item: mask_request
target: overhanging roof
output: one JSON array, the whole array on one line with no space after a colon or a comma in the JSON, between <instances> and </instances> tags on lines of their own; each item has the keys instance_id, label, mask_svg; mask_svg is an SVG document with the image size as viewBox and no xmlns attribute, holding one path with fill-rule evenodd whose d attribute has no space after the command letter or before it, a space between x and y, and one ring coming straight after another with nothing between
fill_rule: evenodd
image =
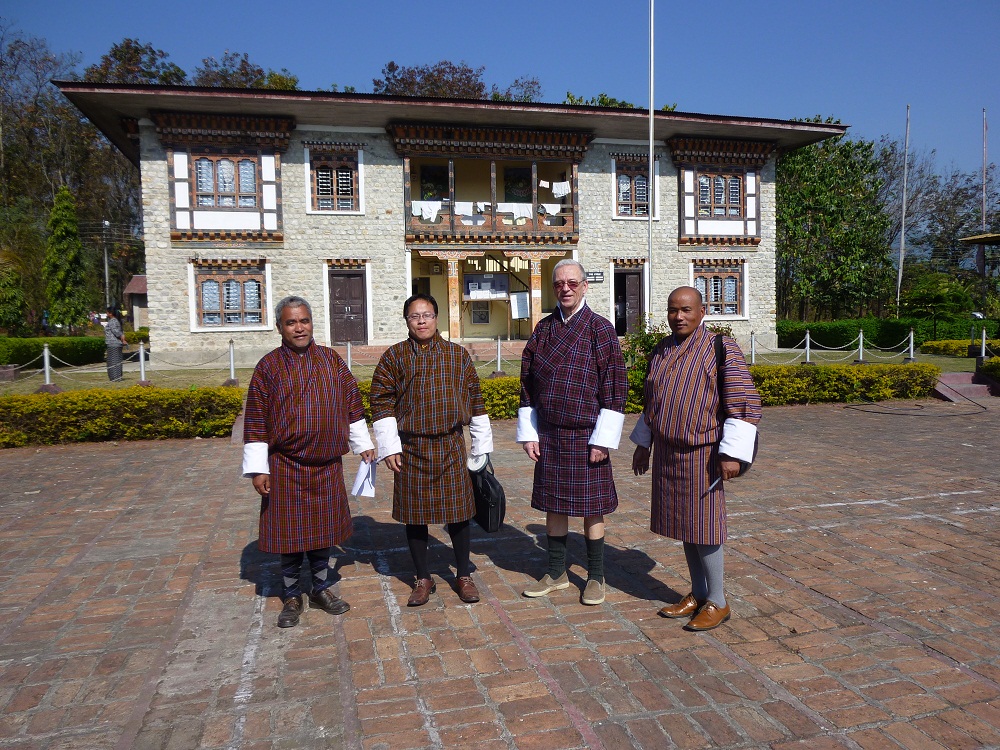
<instances>
[{"instance_id":1,"label":"overhanging roof","mask_svg":"<svg viewBox=\"0 0 1000 750\"><path fill-rule=\"evenodd\" d=\"M961 238L959 240L960 242L972 244L1000 244L1000 233L987 233Z\"/></svg>"},{"instance_id":2,"label":"overhanging roof","mask_svg":"<svg viewBox=\"0 0 1000 750\"><path fill-rule=\"evenodd\" d=\"M391 123L412 122L591 132L597 138L645 141L648 137L648 110L558 104L501 102L482 100L400 97L369 94L124 84L100 84L78 81L54 81L65 96L136 165L139 161L138 144L128 135L124 120L147 118L155 111L295 117L298 126L313 124L384 128ZM678 112L656 111L654 119L654 138L661 142L680 135L773 142L780 152L796 149L846 132L848 125Z\"/></svg>"}]
</instances>

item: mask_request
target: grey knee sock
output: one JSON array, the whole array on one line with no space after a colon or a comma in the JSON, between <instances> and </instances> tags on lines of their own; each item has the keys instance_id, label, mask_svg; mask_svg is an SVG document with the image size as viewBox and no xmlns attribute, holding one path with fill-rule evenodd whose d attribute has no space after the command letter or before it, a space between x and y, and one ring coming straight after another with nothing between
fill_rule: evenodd
<instances>
[{"instance_id":1,"label":"grey knee sock","mask_svg":"<svg viewBox=\"0 0 1000 750\"><path fill-rule=\"evenodd\" d=\"M699 545L692 543L684 542L683 547L685 556L688 566L691 580L692 592L696 600L700 603L704 602L708 597L708 593L709 589L705 571L699 551Z\"/></svg>"},{"instance_id":2,"label":"grey knee sock","mask_svg":"<svg viewBox=\"0 0 1000 750\"><path fill-rule=\"evenodd\" d=\"M723 581L724 574L723 545L697 545L702 565L706 575L708 591L707 598L721 608L726 606Z\"/></svg>"}]
</instances>

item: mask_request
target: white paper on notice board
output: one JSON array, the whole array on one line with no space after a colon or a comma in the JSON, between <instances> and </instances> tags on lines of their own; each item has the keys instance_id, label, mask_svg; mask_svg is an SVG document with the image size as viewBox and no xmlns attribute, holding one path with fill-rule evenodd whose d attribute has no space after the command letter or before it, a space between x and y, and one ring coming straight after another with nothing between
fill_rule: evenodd
<instances>
[{"instance_id":1,"label":"white paper on notice board","mask_svg":"<svg viewBox=\"0 0 1000 750\"><path fill-rule=\"evenodd\" d=\"M530 317L529 300L529 296L527 292L518 292L510 294L511 315L512 319L526 319Z\"/></svg>"}]
</instances>

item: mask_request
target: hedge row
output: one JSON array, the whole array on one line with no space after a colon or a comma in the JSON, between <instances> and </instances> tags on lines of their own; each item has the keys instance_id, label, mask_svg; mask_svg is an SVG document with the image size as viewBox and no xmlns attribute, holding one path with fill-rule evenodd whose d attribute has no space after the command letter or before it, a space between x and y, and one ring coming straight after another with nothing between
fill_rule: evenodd
<instances>
[{"instance_id":1,"label":"hedge row","mask_svg":"<svg viewBox=\"0 0 1000 750\"><path fill-rule=\"evenodd\" d=\"M775 323L779 347L795 348L803 341L807 328L813 343L828 347L847 347L857 338L859 330L864 330L866 342L882 348L894 347L907 340L910 328L914 328L914 342L917 347L927 341L937 339L954 339L969 338L972 321L968 318L937 321L936 328L933 321L928 319L883 319L868 317L857 319L806 323L784 320ZM988 337L1000 336L1000 322L993 320L979 320L974 323L977 334L982 326L986 327Z\"/></svg>"},{"instance_id":2,"label":"hedge row","mask_svg":"<svg viewBox=\"0 0 1000 750\"><path fill-rule=\"evenodd\" d=\"M1000 382L1000 357L991 357L984 361L980 368L981 372L994 380Z\"/></svg>"},{"instance_id":3,"label":"hedge row","mask_svg":"<svg viewBox=\"0 0 1000 750\"><path fill-rule=\"evenodd\" d=\"M0 337L0 365L24 365L42 355L45 343L49 345L50 355L67 364L76 366L96 363L104 360L106 349L104 339L97 337L65 337L19 338ZM53 361L53 366L58 366L57 362Z\"/></svg>"},{"instance_id":4,"label":"hedge row","mask_svg":"<svg viewBox=\"0 0 1000 750\"><path fill-rule=\"evenodd\" d=\"M135 387L127 389L74 391L53 395L44 394L0 397L0 448L28 445L94 441L228 436L242 408L244 389L220 387L189 390ZM932 365L909 364L905 365L752 366L750 370L765 405L797 404L930 397L940 371ZM517 377L483 379L482 388L485 406L492 419L515 419L519 405L520 383ZM627 413L639 413L642 408L642 379L635 371L630 371ZM371 420L369 382L359 384L367 418ZM1000 376L1000 359L993 359L997 371Z\"/></svg>"},{"instance_id":5,"label":"hedge row","mask_svg":"<svg viewBox=\"0 0 1000 750\"><path fill-rule=\"evenodd\" d=\"M970 342L968 338L957 340L945 340L927 341L920 346L920 352L924 354L929 354L962 357L967 357L970 343L974 344L978 353L981 343L979 339L974 342ZM1000 351L1000 339L988 339L986 343L988 349L995 351Z\"/></svg>"},{"instance_id":6,"label":"hedge row","mask_svg":"<svg viewBox=\"0 0 1000 750\"><path fill-rule=\"evenodd\" d=\"M49 394L0 397L0 447L95 441L228 436L242 408L243 389L218 387L189 390L133 387L120 390L98 389Z\"/></svg>"}]
</instances>

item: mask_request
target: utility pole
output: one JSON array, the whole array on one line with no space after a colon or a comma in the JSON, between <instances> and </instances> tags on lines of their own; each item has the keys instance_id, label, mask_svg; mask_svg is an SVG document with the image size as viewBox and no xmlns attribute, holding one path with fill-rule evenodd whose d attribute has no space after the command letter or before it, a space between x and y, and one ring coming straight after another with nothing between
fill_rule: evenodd
<instances>
[{"instance_id":1,"label":"utility pole","mask_svg":"<svg viewBox=\"0 0 1000 750\"><path fill-rule=\"evenodd\" d=\"M109 220L103 220L102 241L104 261L104 269L106 300L106 310L111 304L109 278L109 269L107 243L107 231L110 225Z\"/></svg>"}]
</instances>

